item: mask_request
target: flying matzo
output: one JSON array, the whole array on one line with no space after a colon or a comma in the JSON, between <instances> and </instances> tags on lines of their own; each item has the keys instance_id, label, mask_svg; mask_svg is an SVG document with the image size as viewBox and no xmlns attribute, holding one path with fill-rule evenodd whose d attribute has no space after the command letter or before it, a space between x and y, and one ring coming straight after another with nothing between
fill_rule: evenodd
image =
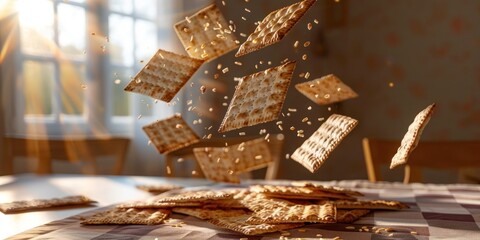
<instances>
[{"instance_id":1,"label":"flying matzo","mask_svg":"<svg viewBox=\"0 0 480 240\"><path fill-rule=\"evenodd\" d=\"M159 49L155 54L125 88L124 91L134 92L149 96L155 99L161 100L169 103L179 91L201 66L205 61L180 55L174 53Z\"/></svg>"},{"instance_id":2,"label":"flying matzo","mask_svg":"<svg viewBox=\"0 0 480 240\"><path fill-rule=\"evenodd\" d=\"M233 27L229 25L216 5L213 4L207 7L177 23L174 27L177 34L185 49L191 57L207 61L220 56L238 47L237 40L234 34L232 33Z\"/></svg>"},{"instance_id":3,"label":"flying matzo","mask_svg":"<svg viewBox=\"0 0 480 240\"><path fill-rule=\"evenodd\" d=\"M431 104L425 109L420 112L415 118L412 124L408 128L408 130L401 142L401 144L396 153L393 157L391 162L390 169L392 169L400 165L407 163L409 156L417 146L424 128L428 123L434 111L436 104Z\"/></svg>"},{"instance_id":4,"label":"flying matzo","mask_svg":"<svg viewBox=\"0 0 480 240\"><path fill-rule=\"evenodd\" d=\"M227 158L223 158L223 151L228 150L228 148L214 148L207 147L203 148L194 148L193 150L195 157L203 172L206 178L213 181L220 182L236 183L240 183L240 179L235 171L235 162L231 159Z\"/></svg>"},{"instance_id":5,"label":"flying matzo","mask_svg":"<svg viewBox=\"0 0 480 240\"><path fill-rule=\"evenodd\" d=\"M175 116L159 121L143 127L144 132L145 132L153 144L161 154L170 152L181 148L197 142L199 141L199 137L193 131L186 123L181 116L175 115Z\"/></svg>"},{"instance_id":6,"label":"flying matzo","mask_svg":"<svg viewBox=\"0 0 480 240\"><path fill-rule=\"evenodd\" d=\"M274 11L265 17L255 30L241 46L235 56L239 57L276 43L282 40L286 35L316 1L317 0L305 0Z\"/></svg>"},{"instance_id":7,"label":"flying matzo","mask_svg":"<svg viewBox=\"0 0 480 240\"><path fill-rule=\"evenodd\" d=\"M295 85L295 88L304 95L314 102L320 105L326 105L342 101L353 98L358 97L357 93L356 93L348 86L342 82L339 78L332 74L330 74L321 78L306 82Z\"/></svg>"},{"instance_id":8,"label":"flying matzo","mask_svg":"<svg viewBox=\"0 0 480 240\"><path fill-rule=\"evenodd\" d=\"M236 88L236 90L220 127L219 132L226 132L232 130L267 122L277 119L281 111L296 63L292 61L279 66L268 69L242 78Z\"/></svg>"},{"instance_id":9,"label":"flying matzo","mask_svg":"<svg viewBox=\"0 0 480 240\"><path fill-rule=\"evenodd\" d=\"M291 158L300 163L312 173L316 172L333 151L340 143L353 129L357 125L358 121L350 117L334 114L328 118L312 136L308 139L292 154Z\"/></svg>"}]
</instances>

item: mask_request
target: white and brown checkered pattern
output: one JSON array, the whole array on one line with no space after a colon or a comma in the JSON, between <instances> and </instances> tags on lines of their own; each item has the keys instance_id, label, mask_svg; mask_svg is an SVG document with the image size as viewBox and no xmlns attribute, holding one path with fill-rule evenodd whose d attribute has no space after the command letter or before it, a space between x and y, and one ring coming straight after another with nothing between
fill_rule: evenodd
<instances>
[{"instance_id":1,"label":"white and brown checkered pattern","mask_svg":"<svg viewBox=\"0 0 480 240\"><path fill-rule=\"evenodd\" d=\"M288 238L317 238L321 235L325 238L334 238L363 240L394 239L449 239L453 240L474 239L480 239L480 185L446 185L386 183L372 183L362 180L353 181L317 182L321 184L349 188L363 193L366 199L382 199L400 201L408 204L411 208L400 211L375 211L363 217L354 223L316 224L305 225L301 229L290 229ZM161 236L168 236L171 240L180 238L187 239L240 239L248 237L243 234L223 229L194 217L176 214L171 215L172 219L161 225L133 225L121 226L117 225L81 226L80 217L91 215L91 212L53 222L33 229L12 237L8 239L24 239L39 238L62 239L66 236L76 236L83 239L114 239L123 238L150 239ZM282 232L257 235L254 239L264 240L280 238ZM181 227L174 227L181 223ZM95 210L100 211L105 209Z\"/></svg>"}]
</instances>

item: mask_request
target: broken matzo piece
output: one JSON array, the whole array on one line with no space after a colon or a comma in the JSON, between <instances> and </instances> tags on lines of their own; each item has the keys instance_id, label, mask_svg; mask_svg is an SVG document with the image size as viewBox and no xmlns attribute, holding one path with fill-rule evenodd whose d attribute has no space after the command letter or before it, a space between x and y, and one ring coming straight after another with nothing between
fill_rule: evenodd
<instances>
[{"instance_id":1,"label":"broken matzo piece","mask_svg":"<svg viewBox=\"0 0 480 240\"><path fill-rule=\"evenodd\" d=\"M99 212L93 215L86 218L80 223L89 225L96 224L125 224L132 225L130 224L141 225L151 225L160 224L167 218L170 213L170 210L162 209L140 209L128 208L126 209L118 208L108 210Z\"/></svg>"},{"instance_id":2,"label":"broken matzo piece","mask_svg":"<svg viewBox=\"0 0 480 240\"><path fill-rule=\"evenodd\" d=\"M256 235L260 234L280 231L294 228L299 227L304 225L303 223L281 224L250 224L245 221L252 215L249 214L240 216L226 217L217 219L213 219L209 220L209 222L220 227L225 228L248 235Z\"/></svg>"},{"instance_id":3,"label":"broken matzo piece","mask_svg":"<svg viewBox=\"0 0 480 240\"><path fill-rule=\"evenodd\" d=\"M161 100L169 103L174 97L199 68L203 64L203 60L196 59L159 49L155 54L125 88L124 91L134 92L149 96L155 99Z\"/></svg>"},{"instance_id":4,"label":"broken matzo piece","mask_svg":"<svg viewBox=\"0 0 480 240\"><path fill-rule=\"evenodd\" d=\"M161 154L170 152L181 148L197 142L199 141L199 137L195 133L186 123L181 116L175 115L175 116L162 120L156 122L149 125L143 127L144 132L147 134L152 143Z\"/></svg>"},{"instance_id":5,"label":"broken matzo piece","mask_svg":"<svg viewBox=\"0 0 480 240\"><path fill-rule=\"evenodd\" d=\"M265 17L255 30L241 46L235 56L239 57L276 43L282 40L286 35L316 1L317 0L305 0L274 11Z\"/></svg>"},{"instance_id":6,"label":"broken matzo piece","mask_svg":"<svg viewBox=\"0 0 480 240\"><path fill-rule=\"evenodd\" d=\"M391 161L390 170L400 165L407 163L409 156L417 146L424 128L428 123L434 111L436 105L435 103L430 105L425 109L420 112L415 118L412 124L408 128L408 130L401 142L401 144L396 153L393 157Z\"/></svg>"},{"instance_id":7,"label":"broken matzo piece","mask_svg":"<svg viewBox=\"0 0 480 240\"><path fill-rule=\"evenodd\" d=\"M292 154L291 158L301 164L311 172L313 173L318 170L331 153L340 143L353 129L357 125L358 121L349 117L336 114L333 114L320 126L318 130L314 132L312 136L308 139Z\"/></svg>"},{"instance_id":8,"label":"broken matzo piece","mask_svg":"<svg viewBox=\"0 0 480 240\"><path fill-rule=\"evenodd\" d=\"M301 83L295 85L295 88L304 95L314 102L320 105L325 105L343 101L349 99L354 98L359 96L351 88L342 82L339 78L332 74L330 74L321 78L306 82Z\"/></svg>"},{"instance_id":9,"label":"broken matzo piece","mask_svg":"<svg viewBox=\"0 0 480 240\"><path fill-rule=\"evenodd\" d=\"M66 206L87 205L96 202L84 196L68 196L68 197L48 199L41 199L33 200L17 201L9 203L4 203L0 204L0 211L6 214L9 213L23 212L28 211L37 210L55 207Z\"/></svg>"},{"instance_id":10,"label":"broken matzo piece","mask_svg":"<svg viewBox=\"0 0 480 240\"><path fill-rule=\"evenodd\" d=\"M238 47L237 40L228 23L216 5L212 4L196 13L175 24L174 28L185 49L191 57L207 61L220 56Z\"/></svg>"},{"instance_id":11,"label":"broken matzo piece","mask_svg":"<svg viewBox=\"0 0 480 240\"><path fill-rule=\"evenodd\" d=\"M242 78L237 86L233 97L218 132L224 132L271 121L277 119L281 111L296 63L292 61L279 66L268 69Z\"/></svg>"}]
</instances>

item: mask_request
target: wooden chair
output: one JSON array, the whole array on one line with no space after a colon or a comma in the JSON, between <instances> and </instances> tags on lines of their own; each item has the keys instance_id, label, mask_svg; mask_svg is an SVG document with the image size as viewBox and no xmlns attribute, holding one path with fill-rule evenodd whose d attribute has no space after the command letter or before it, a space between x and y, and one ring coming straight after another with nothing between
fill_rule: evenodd
<instances>
[{"instance_id":1,"label":"wooden chair","mask_svg":"<svg viewBox=\"0 0 480 240\"><path fill-rule=\"evenodd\" d=\"M58 138L54 139L44 138L36 138L4 137L4 159L8 174L13 174L13 162L15 157L30 157L38 159L36 170L36 174L48 174L52 173L52 160L66 160L73 163L82 161L83 164L81 172L85 174L96 174L96 158L102 156L114 156L116 159L112 173L116 175L122 174L125 158L130 141L130 139L117 137L101 138Z\"/></svg>"},{"instance_id":2,"label":"wooden chair","mask_svg":"<svg viewBox=\"0 0 480 240\"><path fill-rule=\"evenodd\" d=\"M403 183L422 181L421 168L427 168L445 170L459 170L463 168L480 168L480 141L420 141L418 146L412 153L409 158L408 164L405 166ZM364 156L368 177L371 182L382 181L382 177L379 168L382 165L390 165L391 160L400 145L400 141L364 138L362 141Z\"/></svg>"},{"instance_id":3,"label":"wooden chair","mask_svg":"<svg viewBox=\"0 0 480 240\"><path fill-rule=\"evenodd\" d=\"M181 158L186 160L188 159L195 160L195 157L193 153L193 148L206 147L223 147L227 145L229 146L242 143L246 141L251 140L258 138L259 137L240 137L236 138L230 138L208 139L203 139L196 143L191 145L169 153L165 155L166 169L166 177L176 177L174 170L174 160ZM282 153L284 136L283 134L273 134L270 135L268 144L272 155L273 161L266 166L267 170L265 175L265 179L268 180L276 179L278 175L279 166ZM200 166L195 162L195 170L197 173L202 173ZM199 177L204 176L200 174Z\"/></svg>"}]
</instances>

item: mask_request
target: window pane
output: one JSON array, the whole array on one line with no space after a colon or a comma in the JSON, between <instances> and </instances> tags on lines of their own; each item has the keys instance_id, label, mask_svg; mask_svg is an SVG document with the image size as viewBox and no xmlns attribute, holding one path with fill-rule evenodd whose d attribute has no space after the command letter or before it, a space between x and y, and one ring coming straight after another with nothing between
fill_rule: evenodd
<instances>
[{"instance_id":1,"label":"window pane","mask_svg":"<svg viewBox=\"0 0 480 240\"><path fill-rule=\"evenodd\" d=\"M54 66L52 63L48 63L32 61L25 61L23 64L24 95L25 105L25 115L48 115L53 114L52 105L52 100L54 76Z\"/></svg>"},{"instance_id":2,"label":"window pane","mask_svg":"<svg viewBox=\"0 0 480 240\"><path fill-rule=\"evenodd\" d=\"M126 66L132 66L133 64L133 20L129 17L124 17L117 14L111 14L109 17L109 28L110 50L110 56L113 63Z\"/></svg>"},{"instance_id":3,"label":"window pane","mask_svg":"<svg viewBox=\"0 0 480 240\"><path fill-rule=\"evenodd\" d=\"M18 7L20 24L21 44L23 51L33 53L38 53L45 54L52 53L55 47L54 38L54 21L53 2L46 0L18 0Z\"/></svg>"},{"instance_id":4,"label":"window pane","mask_svg":"<svg viewBox=\"0 0 480 240\"><path fill-rule=\"evenodd\" d=\"M144 60L146 63L156 51L158 46L157 45L157 32L156 25L152 22L140 20L137 20L135 24L135 36L136 44L135 53L137 61Z\"/></svg>"},{"instance_id":5,"label":"window pane","mask_svg":"<svg viewBox=\"0 0 480 240\"><path fill-rule=\"evenodd\" d=\"M142 116L153 116L153 114L154 100L150 97L142 95L140 95L139 98L139 114Z\"/></svg>"},{"instance_id":6,"label":"window pane","mask_svg":"<svg viewBox=\"0 0 480 240\"><path fill-rule=\"evenodd\" d=\"M114 11L125 13L132 13L133 8L132 4L132 0L109 0L109 5L111 10ZM139 1L144 1L142 0L141 0Z\"/></svg>"},{"instance_id":7,"label":"window pane","mask_svg":"<svg viewBox=\"0 0 480 240\"><path fill-rule=\"evenodd\" d=\"M155 18L157 14L157 0L144 0L138 1L138 0L134 2L135 4L135 12L137 16L139 16L150 19L155 19Z\"/></svg>"},{"instance_id":8,"label":"window pane","mask_svg":"<svg viewBox=\"0 0 480 240\"><path fill-rule=\"evenodd\" d=\"M114 69L113 78L112 98L113 110L113 116L130 116L130 105L129 94L123 90L125 86L129 83L131 75L132 77L132 71L129 69L116 68L118 69Z\"/></svg>"},{"instance_id":9,"label":"window pane","mask_svg":"<svg viewBox=\"0 0 480 240\"><path fill-rule=\"evenodd\" d=\"M69 62L62 62L60 66L61 92L61 113L69 115L82 115L84 107L84 93L88 85L85 85L85 67L82 65L76 65Z\"/></svg>"},{"instance_id":10,"label":"window pane","mask_svg":"<svg viewBox=\"0 0 480 240\"><path fill-rule=\"evenodd\" d=\"M83 52L85 51L86 47L86 40L85 13L84 8L71 5L67 4L59 4L58 9L59 38L59 43L61 48L64 53L75 56L80 57L84 56Z\"/></svg>"}]
</instances>

